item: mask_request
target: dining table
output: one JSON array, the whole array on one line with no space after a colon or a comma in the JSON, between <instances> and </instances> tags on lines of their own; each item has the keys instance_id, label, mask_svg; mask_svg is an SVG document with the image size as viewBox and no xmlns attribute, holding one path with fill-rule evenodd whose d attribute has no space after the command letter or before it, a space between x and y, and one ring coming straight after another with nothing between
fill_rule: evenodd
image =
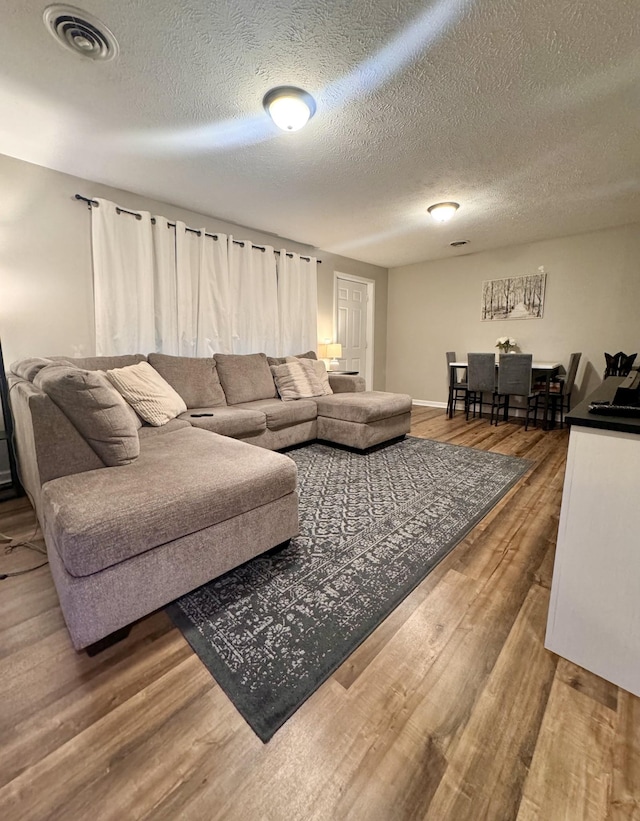
<instances>
[{"instance_id":1,"label":"dining table","mask_svg":"<svg viewBox=\"0 0 640 821\"><path fill-rule=\"evenodd\" d=\"M545 377L545 385L543 393L544 402L543 429L547 430L549 426L548 421L548 414L551 380L560 373L562 366L561 362L533 360L532 365L532 370L534 377ZM469 363L465 360L450 362L450 384L454 384L456 380L456 369L462 369L466 371ZM449 410L449 418L453 418L453 403ZM496 359L496 371L498 370L499 364L498 356Z\"/></svg>"}]
</instances>

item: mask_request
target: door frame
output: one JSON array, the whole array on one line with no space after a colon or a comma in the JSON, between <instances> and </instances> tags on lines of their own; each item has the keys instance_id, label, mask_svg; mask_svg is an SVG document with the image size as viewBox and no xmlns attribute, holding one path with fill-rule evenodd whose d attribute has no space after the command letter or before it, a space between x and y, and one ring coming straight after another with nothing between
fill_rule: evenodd
<instances>
[{"instance_id":1,"label":"door frame","mask_svg":"<svg viewBox=\"0 0 640 821\"><path fill-rule=\"evenodd\" d=\"M366 338L366 371L363 375L365 379L367 390L372 390L374 369L374 341L375 319L375 280L334 270L333 307L333 339L336 339L338 323L337 317L338 297L338 279L367 284Z\"/></svg>"}]
</instances>

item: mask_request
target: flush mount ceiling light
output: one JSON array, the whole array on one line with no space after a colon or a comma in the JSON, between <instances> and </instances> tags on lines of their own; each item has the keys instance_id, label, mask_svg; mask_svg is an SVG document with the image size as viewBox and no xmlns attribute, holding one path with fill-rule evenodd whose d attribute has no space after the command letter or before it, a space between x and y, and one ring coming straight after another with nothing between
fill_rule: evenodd
<instances>
[{"instance_id":1,"label":"flush mount ceiling light","mask_svg":"<svg viewBox=\"0 0 640 821\"><path fill-rule=\"evenodd\" d=\"M72 6L55 4L47 7L43 15L44 22L48 30L57 41L66 48L84 57L99 61L108 61L117 56L119 50L117 41L112 33L102 22L92 15Z\"/></svg>"},{"instance_id":2,"label":"flush mount ceiling light","mask_svg":"<svg viewBox=\"0 0 640 821\"><path fill-rule=\"evenodd\" d=\"M281 86L268 91L263 100L263 106L274 122L280 129L290 132L300 130L316 112L316 102L309 93L299 88L290 86Z\"/></svg>"},{"instance_id":3,"label":"flush mount ceiling light","mask_svg":"<svg viewBox=\"0 0 640 821\"><path fill-rule=\"evenodd\" d=\"M427 209L430 215L438 222L447 222L452 218L460 206L455 202L445 202L432 205Z\"/></svg>"}]
</instances>

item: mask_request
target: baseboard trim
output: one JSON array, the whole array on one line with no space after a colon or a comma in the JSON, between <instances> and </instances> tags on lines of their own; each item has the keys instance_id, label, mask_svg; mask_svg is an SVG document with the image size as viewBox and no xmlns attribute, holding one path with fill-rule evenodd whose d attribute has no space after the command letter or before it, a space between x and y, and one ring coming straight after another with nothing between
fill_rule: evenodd
<instances>
[{"instance_id":1,"label":"baseboard trim","mask_svg":"<svg viewBox=\"0 0 640 821\"><path fill-rule=\"evenodd\" d=\"M442 402L416 399L412 399L412 405L444 409L447 409L447 402ZM525 418L525 409L510 406L509 411L509 417ZM485 408L485 414L487 419L489 418L488 414L489 408ZM457 412L461 412L459 408Z\"/></svg>"},{"instance_id":2,"label":"baseboard trim","mask_svg":"<svg viewBox=\"0 0 640 821\"><path fill-rule=\"evenodd\" d=\"M412 399L412 403L419 406L423 406L430 407L446 409L447 407L447 402L442 402L426 400Z\"/></svg>"}]
</instances>

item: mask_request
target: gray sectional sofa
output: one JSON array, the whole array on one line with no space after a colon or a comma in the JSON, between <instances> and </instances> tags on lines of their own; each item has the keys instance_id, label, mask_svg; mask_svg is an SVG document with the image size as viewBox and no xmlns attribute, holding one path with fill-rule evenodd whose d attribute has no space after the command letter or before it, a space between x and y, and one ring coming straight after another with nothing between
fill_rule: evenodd
<instances>
[{"instance_id":1,"label":"gray sectional sofa","mask_svg":"<svg viewBox=\"0 0 640 821\"><path fill-rule=\"evenodd\" d=\"M22 360L12 366L9 381L21 478L43 529L53 578L74 647L79 650L93 644L245 561L292 538L299 531L296 463L278 450L318 439L363 450L406 434L410 428L410 396L364 390L363 378L331 373L328 380L333 393L288 401L280 399L266 355L219 355L208 360L152 354L67 360L60 358ZM180 397L186 410L164 424L145 424L108 381L108 374L146 361Z\"/></svg>"}]
</instances>

